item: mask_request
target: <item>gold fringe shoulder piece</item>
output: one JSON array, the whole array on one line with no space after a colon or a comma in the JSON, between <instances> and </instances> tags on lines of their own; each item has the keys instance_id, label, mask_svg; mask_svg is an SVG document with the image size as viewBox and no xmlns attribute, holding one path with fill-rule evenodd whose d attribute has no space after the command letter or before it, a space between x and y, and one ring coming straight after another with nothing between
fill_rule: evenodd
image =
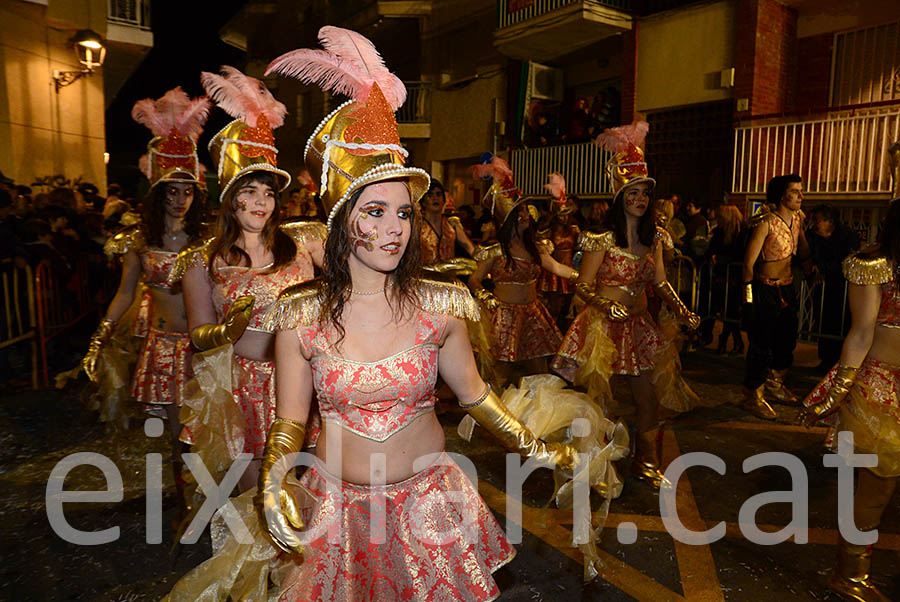
<instances>
[{"instance_id":1,"label":"gold fringe shoulder piece","mask_svg":"<svg viewBox=\"0 0 900 602\"><path fill-rule=\"evenodd\" d=\"M601 233L597 233L586 231L580 233L577 244L577 249L588 252L604 252L615 245L615 234L610 230Z\"/></svg>"},{"instance_id":2,"label":"gold fringe shoulder piece","mask_svg":"<svg viewBox=\"0 0 900 602\"><path fill-rule=\"evenodd\" d=\"M867 253L853 253L843 261L843 273L849 282L859 285L878 285L887 283L894 279L894 268L885 256L872 256Z\"/></svg>"},{"instance_id":3,"label":"gold fringe shoulder piece","mask_svg":"<svg viewBox=\"0 0 900 602\"><path fill-rule=\"evenodd\" d=\"M476 321L480 319L480 314L478 305L467 287L463 286L458 280L450 275L423 269L423 274L418 283L416 290L420 308L427 312L444 314L470 321Z\"/></svg>"},{"instance_id":4,"label":"gold fringe shoulder piece","mask_svg":"<svg viewBox=\"0 0 900 602\"><path fill-rule=\"evenodd\" d=\"M462 224L460 218L456 216L451 216L447 218L449 224L450 223L454 228L461 227L462 227Z\"/></svg>"},{"instance_id":5,"label":"gold fringe shoulder piece","mask_svg":"<svg viewBox=\"0 0 900 602\"><path fill-rule=\"evenodd\" d=\"M539 253L548 255L552 254L554 250L554 246L551 240L544 238L535 241L536 246Z\"/></svg>"},{"instance_id":6,"label":"gold fringe shoulder piece","mask_svg":"<svg viewBox=\"0 0 900 602\"><path fill-rule=\"evenodd\" d=\"M146 240L140 224L136 224L127 227L121 230L109 238L104 245L104 252L110 259L118 255L124 255L131 251L138 251L146 246Z\"/></svg>"},{"instance_id":7,"label":"gold fringe shoulder piece","mask_svg":"<svg viewBox=\"0 0 900 602\"><path fill-rule=\"evenodd\" d=\"M748 222L748 226L751 230L762 224L766 223L774 217L773 213L767 210L766 211L758 213L750 218Z\"/></svg>"},{"instance_id":8,"label":"gold fringe shoulder piece","mask_svg":"<svg viewBox=\"0 0 900 602\"><path fill-rule=\"evenodd\" d=\"M327 237L327 229L324 223L316 221L307 221L297 218L292 218L284 221L280 225L280 229L292 238L298 246L303 245L313 240L320 240L324 242Z\"/></svg>"},{"instance_id":9,"label":"gold fringe shoulder piece","mask_svg":"<svg viewBox=\"0 0 900 602\"><path fill-rule=\"evenodd\" d=\"M321 276L309 281L289 287L281 292L278 298L270 307L263 320L263 329L272 332L295 328L299 326L310 326L316 321L320 314L321 302L320 293L324 281Z\"/></svg>"},{"instance_id":10,"label":"gold fringe shoulder piece","mask_svg":"<svg viewBox=\"0 0 900 602\"><path fill-rule=\"evenodd\" d=\"M205 267L209 265L212 244L215 239L214 235L209 235L185 246L179 253L174 263L167 280L170 286L180 282L188 268L195 266Z\"/></svg>"},{"instance_id":11,"label":"gold fringe shoulder piece","mask_svg":"<svg viewBox=\"0 0 900 602\"><path fill-rule=\"evenodd\" d=\"M473 258L478 262L487 261L495 259L502 256L502 249L500 243L494 243L487 246L478 246L473 254Z\"/></svg>"}]
</instances>

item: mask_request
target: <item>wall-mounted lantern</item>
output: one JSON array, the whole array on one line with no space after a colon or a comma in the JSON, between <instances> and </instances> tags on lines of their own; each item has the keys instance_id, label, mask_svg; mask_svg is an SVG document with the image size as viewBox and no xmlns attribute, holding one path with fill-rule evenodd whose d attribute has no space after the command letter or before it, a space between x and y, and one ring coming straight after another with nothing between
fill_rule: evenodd
<instances>
[{"instance_id":1,"label":"wall-mounted lantern","mask_svg":"<svg viewBox=\"0 0 900 602\"><path fill-rule=\"evenodd\" d=\"M71 40L79 62L85 67L79 71L64 71L54 70L53 75L57 94L60 88L70 85L83 76L90 75L103 64L107 52L102 37L91 29L77 31Z\"/></svg>"}]
</instances>

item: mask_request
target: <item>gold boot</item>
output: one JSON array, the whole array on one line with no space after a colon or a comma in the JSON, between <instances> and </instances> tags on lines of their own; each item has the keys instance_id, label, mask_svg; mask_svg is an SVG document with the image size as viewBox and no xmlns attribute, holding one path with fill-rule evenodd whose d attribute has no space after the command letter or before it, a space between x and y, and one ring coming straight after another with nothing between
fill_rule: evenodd
<instances>
[{"instance_id":1,"label":"gold boot","mask_svg":"<svg viewBox=\"0 0 900 602\"><path fill-rule=\"evenodd\" d=\"M744 387L744 392L745 398L742 404L742 408L748 411L758 417L763 419L770 420L777 418L777 413L765 400L763 395L764 385L752 390Z\"/></svg>"},{"instance_id":2,"label":"gold boot","mask_svg":"<svg viewBox=\"0 0 900 602\"><path fill-rule=\"evenodd\" d=\"M799 403L798 399L784 384L784 378L789 370L785 369L783 370L770 370L769 375L765 382L765 397L777 403L789 405L795 405Z\"/></svg>"},{"instance_id":3,"label":"gold boot","mask_svg":"<svg viewBox=\"0 0 900 602\"><path fill-rule=\"evenodd\" d=\"M658 490L665 479L660 468L660 458L662 435L661 426L644 432L635 432L635 448L631 471L634 476L642 480L653 488Z\"/></svg>"},{"instance_id":4,"label":"gold boot","mask_svg":"<svg viewBox=\"0 0 900 602\"><path fill-rule=\"evenodd\" d=\"M870 580L869 571L871 563L871 549L866 546L856 546L841 540L839 544L837 565L829 581L829 588L843 599L855 602L889 602L889 598L882 593Z\"/></svg>"}]
</instances>

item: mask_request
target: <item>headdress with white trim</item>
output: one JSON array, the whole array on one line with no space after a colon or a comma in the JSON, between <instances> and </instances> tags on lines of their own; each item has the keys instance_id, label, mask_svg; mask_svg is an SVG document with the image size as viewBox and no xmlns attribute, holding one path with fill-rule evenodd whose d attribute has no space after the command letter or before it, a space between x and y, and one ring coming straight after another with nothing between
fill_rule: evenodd
<instances>
[{"instance_id":1,"label":"headdress with white trim","mask_svg":"<svg viewBox=\"0 0 900 602\"><path fill-rule=\"evenodd\" d=\"M135 103L131 113L133 120L149 128L154 135L147 147L147 153L140 158L139 165L141 170L149 180L151 188L160 182L194 183L204 186L197 155L196 143L207 119L212 104L204 97L192 99L179 87L175 87L158 100L144 99Z\"/></svg>"},{"instance_id":2,"label":"headdress with white trim","mask_svg":"<svg viewBox=\"0 0 900 602\"><path fill-rule=\"evenodd\" d=\"M552 214L562 216L568 215L574 212L577 208L574 201L570 200L567 195L566 182L564 176L558 172L553 172L548 175L548 183L544 184L544 188L551 196L550 210Z\"/></svg>"},{"instance_id":3,"label":"headdress with white trim","mask_svg":"<svg viewBox=\"0 0 900 602\"><path fill-rule=\"evenodd\" d=\"M291 181L290 174L277 167L277 151L273 129L281 126L287 113L286 107L276 100L260 80L250 77L230 66L222 66L220 75L207 72L201 73L201 81L209 96L234 120L214 136L209 143L209 152L216 166L221 192L220 198L224 199L235 182L243 175L257 171L265 171L275 174L278 192L287 188Z\"/></svg>"},{"instance_id":4,"label":"headdress with white trim","mask_svg":"<svg viewBox=\"0 0 900 602\"><path fill-rule=\"evenodd\" d=\"M307 167L320 184L320 197L328 215L327 224L330 231L334 215L348 198L366 185L387 180L407 179L413 203L417 202L428 189L429 177L426 171L405 165L408 153L401 143L394 113L406 100L406 89L402 82L388 70L374 45L362 35L350 30L325 25L319 31L318 38L324 49L299 49L286 53L271 62L266 73L276 72L352 98L323 119L313 132L306 145L304 159Z\"/></svg>"},{"instance_id":5,"label":"headdress with white trim","mask_svg":"<svg viewBox=\"0 0 900 602\"><path fill-rule=\"evenodd\" d=\"M513 171L505 160L495 155L484 157L483 163L469 167L472 175L476 182L480 180L492 179L492 184L482 201L483 207L491 212L498 227L502 227L506 220L517 206L524 200L521 192L515 185Z\"/></svg>"},{"instance_id":6,"label":"headdress with white trim","mask_svg":"<svg viewBox=\"0 0 900 602\"><path fill-rule=\"evenodd\" d=\"M642 148L650 125L642 120L628 125L608 129L596 137L594 143L604 149L614 153L607 165L607 169L614 195L614 202L620 199L622 190L627 186L643 182L650 183L651 189L655 187L656 181L648 175L648 169Z\"/></svg>"}]
</instances>

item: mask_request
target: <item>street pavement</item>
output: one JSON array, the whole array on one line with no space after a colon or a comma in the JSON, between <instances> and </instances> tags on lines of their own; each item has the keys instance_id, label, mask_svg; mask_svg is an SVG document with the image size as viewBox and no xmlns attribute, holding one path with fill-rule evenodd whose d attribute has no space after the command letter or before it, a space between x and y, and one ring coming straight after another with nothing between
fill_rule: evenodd
<instances>
[{"instance_id":1,"label":"street pavement","mask_svg":"<svg viewBox=\"0 0 900 602\"><path fill-rule=\"evenodd\" d=\"M661 517L659 495L628 475L629 459L617 465L625 481L624 493L612 503L599 546L604 568L602 577L584 584L581 552L572 547L572 516L552 506L553 479L549 471L539 470L526 481L522 497L523 538L514 560L495 574L503 602L530 602L563 600L662 601L828 600L826 581L834 560L837 531L837 470L823 467L823 428L809 430L796 426L796 409L778 405L779 420L765 423L738 409L743 359L702 350L682 355L687 379L708 406L674 419L664 438L664 464L689 452L708 452L724 460L725 475L703 467L689 468L680 479L675 496L678 515L686 529L701 531L725 521L725 536L710 545L690 545L673 538ZM107 434L79 401L83 383L62 391L27 391L0 397L0 506L0 600L140 602L160 599L184 573L211 554L208 535L194 545L173 547L170 529L175 490L165 469L163 542L146 543L146 453L161 453L167 468L167 437L148 438L140 426L119 435ZM54 466L70 453L95 451L113 459L123 478L124 494L122 501L66 505L66 517L72 526L83 531L119 527L118 540L97 546L75 546L57 536L48 521L45 500L48 477ZM754 544L746 538L738 517L742 504L757 493L792 489L791 477L786 469L769 465L744 473L743 462L756 454L778 451L792 454L801 460L809 479L808 543ZM478 468L479 490L502 525L506 526L505 452L479 428L471 442L462 441L454 431L462 414L451 405L440 417L447 436L447 450L467 455ZM896 495L887 513L874 554L873 573L889 598L900 600L900 495ZM816 383L814 348L802 345L789 384L801 395ZM762 505L754 519L762 531L776 531L792 522L790 503ZM71 471L65 482L65 490L106 488L100 469L82 466Z\"/></svg>"}]
</instances>

